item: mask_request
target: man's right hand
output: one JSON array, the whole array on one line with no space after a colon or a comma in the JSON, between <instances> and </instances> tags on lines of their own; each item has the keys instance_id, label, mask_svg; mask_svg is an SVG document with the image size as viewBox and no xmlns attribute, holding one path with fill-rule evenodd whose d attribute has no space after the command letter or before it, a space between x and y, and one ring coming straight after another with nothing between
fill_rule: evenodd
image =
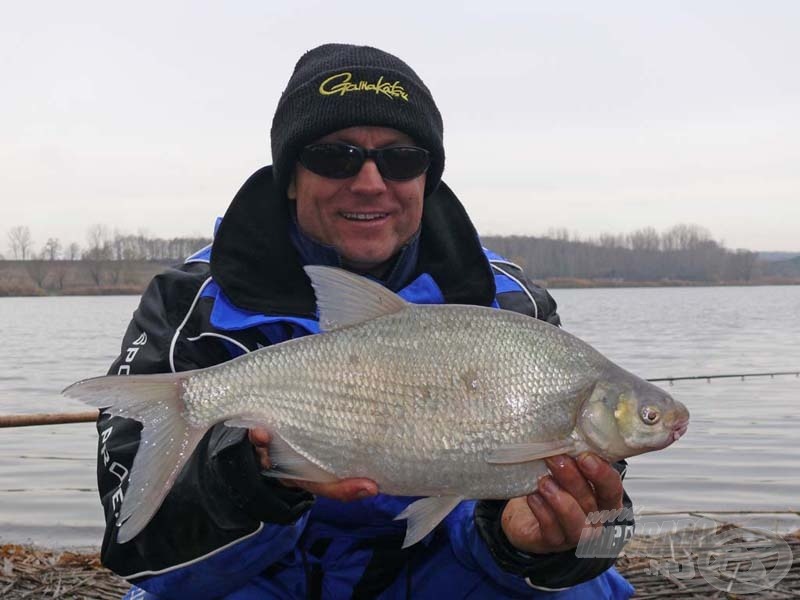
<instances>
[{"instance_id":1,"label":"man's right hand","mask_svg":"<svg viewBox=\"0 0 800 600\"><path fill-rule=\"evenodd\" d=\"M322 496L341 501L352 501L376 495L378 491L377 485L374 481L364 478L354 478L344 479L334 482L313 482L282 478L280 483L292 487L298 487L318 496ZM262 469L270 469L272 465L269 456L269 446L271 439L270 434L267 430L259 428L253 428L248 430L248 437L254 448Z\"/></svg>"}]
</instances>

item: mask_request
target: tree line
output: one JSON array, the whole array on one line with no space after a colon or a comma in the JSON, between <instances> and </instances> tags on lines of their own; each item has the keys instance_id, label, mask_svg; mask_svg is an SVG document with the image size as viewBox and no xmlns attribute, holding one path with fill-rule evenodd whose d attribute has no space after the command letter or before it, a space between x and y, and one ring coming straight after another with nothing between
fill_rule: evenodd
<instances>
[{"instance_id":1,"label":"tree line","mask_svg":"<svg viewBox=\"0 0 800 600\"><path fill-rule=\"evenodd\" d=\"M566 230L551 230L546 237L512 236L482 236L483 244L524 267L529 277L539 279L567 278L618 281L750 282L761 274L758 253L743 249L731 250L725 248L722 242L715 241L708 230L697 225L679 224L661 232L649 226L626 234L603 234L595 239L582 239Z\"/></svg>"},{"instance_id":2,"label":"tree line","mask_svg":"<svg viewBox=\"0 0 800 600\"><path fill-rule=\"evenodd\" d=\"M103 225L93 225L87 230L85 247L74 242L64 245L58 237L49 237L37 252L35 243L27 226L16 226L9 229L7 235L9 254L14 260L24 260L55 261L60 260L75 261L79 260L92 261L157 261L161 262L180 261L210 243L212 239L199 237L177 237L168 239L148 236L142 233L136 234L126 234L117 230L112 233L108 227Z\"/></svg>"},{"instance_id":3,"label":"tree line","mask_svg":"<svg viewBox=\"0 0 800 600\"><path fill-rule=\"evenodd\" d=\"M706 229L697 225L679 224L660 232L650 226L623 234L603 234L596 238L583 239L563 229L549 231L546 236L484 236L481 241L488 247L524 267L529 277L542 280L565 279L582 279L616 282L675 281L702 282L750 282L765 276L798 277L800 267L792 264L788 274L776 271L772 265L758 260L758 253L743 249L729 250ZM30 261L87 261L87 267L93 281L99 286L103 280L117 283L121 269L111 266L127 261L155 261L163 263L177 263L211 242L210 238L194 237L157 238L141 234L111 233L107 226L93 225L87 230L85 247L74 242L64 247L58 238L48 238L38 252L27 226L12 227L7 234L10 256L17 260ZM41 269L31 268L33 279L42 279Z\"/></svg>"}]
</instances>

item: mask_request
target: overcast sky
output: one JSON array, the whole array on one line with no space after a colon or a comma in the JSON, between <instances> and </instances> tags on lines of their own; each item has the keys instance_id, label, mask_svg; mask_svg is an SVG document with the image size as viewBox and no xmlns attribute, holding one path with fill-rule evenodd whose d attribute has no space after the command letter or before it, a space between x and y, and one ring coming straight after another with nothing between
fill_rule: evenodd
<instances>
[{"instance_id":1,"label":"overcast sky","mask_svg":"<svg viewBox=\"0 0 800 600\"><path fill-rule=\"evenodd\" d=\"M268 133L275 106L297 60L304 51L327 41L374 45L398 55L413 67L432 91L444 118L447 161L444 178L465 204L481 234L542 234L561 227L585 237L652 226L661 231L679 222L702 225L730 248L797 251L800 241L800 1L541 2L326 1L148 2L6 2L0 13L0 196L2 211L0 253L8 255L6 231L14 225L29 225L38 251L48 236L85 244L87 227L98 222L130 234L143 230L152 236L210 235L215 216L221 215L249 173L270 161Z\"/></svg>"}]
</instances>

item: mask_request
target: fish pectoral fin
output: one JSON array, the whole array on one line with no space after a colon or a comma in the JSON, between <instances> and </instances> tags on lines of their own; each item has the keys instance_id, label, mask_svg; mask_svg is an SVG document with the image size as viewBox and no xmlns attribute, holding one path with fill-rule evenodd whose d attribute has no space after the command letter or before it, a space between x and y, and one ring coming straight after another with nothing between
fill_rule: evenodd
<instances>
[{"instance_id":1,"label":"fish pectoral fin","mask_svg":"<svg viewBox=\"0 0 800 600\"><path fill-rule=\"evenodd\" d=\"M396 516L394 520L406 519L408 524L402 548L406 548L418 542L434 529L464 498L459 496L442 496L440 497L428 497L417 500L405 508L401 513Z\"/></svg>"},{"instance_id":2,"label":"fish pectoral fin","mask_svg":"<svg viewBox=\"0 0 800 600\"><path fill-rule=\"evenodd\" d=\"M560 454L574 454L577 450L573 439L542 442L535 442L505 445L494 449L488 456L486 461L493 464L509 464L527 462L541 459Z\"/></svg>"},{"instance_id":3,"label":"fish pectoral fin","mask_svg":"<svg viewBox=\"0 0 800 600\"><path fill-rule=\"evenodd\" d=\"M313 286L319 311L319 321L322 331L333 331L337 329L401 311L409 305L405 300L380 284L365 277L337 268L315 265L310 265L303 267Z\"/></svg>"},{"instance_id":4,"label":"fish pectoral fin","mask_svg":"<svg viewBox=\"0 0 800 600\"><path fill-rule=\"evenodd\" d=\"M277 434L271 432L271 438L269 449L270 460L273 466L271 469L262 471L262 475L277 478L286 478L316 482L333 482L339 480L336 476L320 467L299 453L287 442Z\"/></svg>"}]
</instances>

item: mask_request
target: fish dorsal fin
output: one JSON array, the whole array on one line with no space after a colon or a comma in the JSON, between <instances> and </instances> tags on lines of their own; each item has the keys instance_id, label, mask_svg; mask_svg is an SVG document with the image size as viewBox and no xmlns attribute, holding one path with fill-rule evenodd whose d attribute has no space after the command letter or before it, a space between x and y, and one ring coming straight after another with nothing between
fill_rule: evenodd
<instances>
[{"instance_id":1,"label":"fish dorsal fin","mask_svg":"<svg viewBox=\"0 0 800 600\"><path fill-rule=\"evenodd\" d=\"M401 311L408 305L406 301L378 283L342 269L322 266L305 266L304 269L311 280L315 292L319 314L320 329L324 331L333 331L340 328L365 322L369 320Z\"/></svg>"}]
</instances>

